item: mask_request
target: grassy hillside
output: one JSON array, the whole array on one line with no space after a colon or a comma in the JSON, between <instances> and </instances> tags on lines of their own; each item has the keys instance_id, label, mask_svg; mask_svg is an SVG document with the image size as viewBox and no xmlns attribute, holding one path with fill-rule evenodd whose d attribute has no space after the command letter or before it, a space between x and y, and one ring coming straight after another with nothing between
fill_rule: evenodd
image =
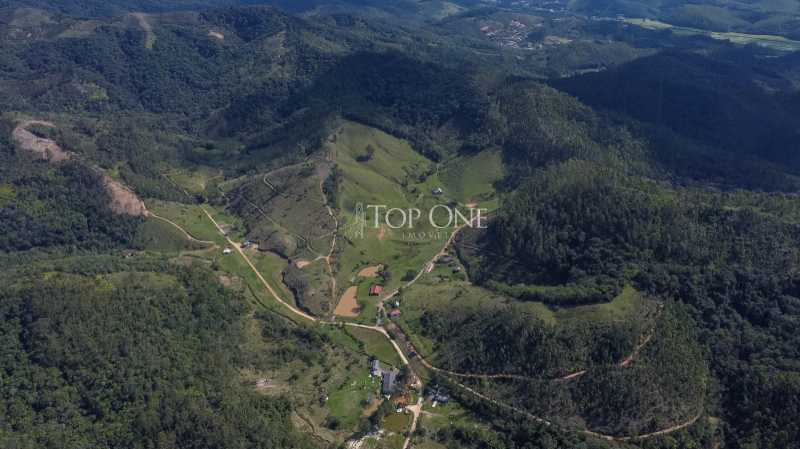
<instances>
[{"instance_id":1,"label":"grassy hillside","mask_svg":"<svg viewBox=\"0 0 800 449\"><path fill-rule=\"evenodd\" d=\"M505 177L507 171L502 160L503 156L501 150L485 150L476 154L467 154L446 162L439 170L439 177L444 187L451 196L460 203L465 205L474 203L483 208L492 209L496 208L499 204L497 193L498 185Z\"/></svg>"},{"instance_id":2,"label":"grassy hillside","mask_svg":"<svg viewBox=\"0 0 800 449\"><path fill-rule=\"evenodd\" d=\"M433 163L415 151L405 142L376 129L353 123L346 123L335 135L335 141L328 144L327 151L331 152L336 162L336 177L335 194L340 222L343 230L336 256L337 279L340 290L345 288L363 267L381 264L385 266L380 281L388 292L402 285L404 277L409 270L416 271L437 252L442 243L442 237L416 240L407 238L408 229L392 229L384 222L385 210L381 212L379 224L375 227L375 211L365 209L365 224L363 236L356 234L358 226L353 215L359 202L366 208L369 204L390 206L397 208L417 207L425 211L436 202L431 192L432 187L437 185ZM430 232L433 228L421 219L414 232ZM374 316L363 316L369 322L374 321ZM366 278L365 283L376 282Z\"/></svg>"}]
</instances>

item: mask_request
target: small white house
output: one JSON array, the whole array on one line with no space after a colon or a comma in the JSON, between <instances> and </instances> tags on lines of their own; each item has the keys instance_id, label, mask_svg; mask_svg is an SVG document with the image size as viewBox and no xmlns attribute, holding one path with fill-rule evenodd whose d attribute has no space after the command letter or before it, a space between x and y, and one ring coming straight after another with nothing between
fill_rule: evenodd
<instances>
[{"instance_id":1,"label":"small white house","mask_svg":"<svg viewBox=\"0 0 800 449\"><path fill-rule=\"evenodd\" d=\"M232 250L229 248L225 248L223 251L223 253L224 255L228 255L232 253Z\"/></svg>"}]
</instances>

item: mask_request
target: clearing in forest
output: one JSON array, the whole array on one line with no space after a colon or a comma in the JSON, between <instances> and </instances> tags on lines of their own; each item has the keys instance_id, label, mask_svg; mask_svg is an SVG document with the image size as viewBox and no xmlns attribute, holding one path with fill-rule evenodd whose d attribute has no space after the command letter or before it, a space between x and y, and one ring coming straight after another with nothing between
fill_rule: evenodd
<instances>
[{"instance_id":1,"label":"clearing in forest","mask_svg":"<svg viewBox=\"0 0 800 449\"><path fill-rule=\"evenodd\" d=\"M32 120L28 120L19 123L12 133L12 138L22 150L39 155L43 159L52 162L57 162L65 160L71 157L70 153L63 150L56 142L51 139L40 137L28 130L29 127L38 125L43 127L54 128L54 124L46 121Z\"/></svg>"}]
</instances>

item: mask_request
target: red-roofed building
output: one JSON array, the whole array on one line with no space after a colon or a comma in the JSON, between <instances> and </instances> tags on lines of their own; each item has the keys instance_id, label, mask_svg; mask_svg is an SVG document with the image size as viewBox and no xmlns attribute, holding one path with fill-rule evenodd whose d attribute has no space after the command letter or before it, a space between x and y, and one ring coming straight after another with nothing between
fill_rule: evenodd
<instances>
[{"instance_id":1,"label":"red-roofed building","mask_svg":"<svg viewBox=\"0 0 800 449\"><path fill-rule=\"evenodd\" d=\"M375 284L374 284L370 287L369 292L369 296L377 296L381 294L382 290L382 286Z\"/></svg>"}]
</instances>

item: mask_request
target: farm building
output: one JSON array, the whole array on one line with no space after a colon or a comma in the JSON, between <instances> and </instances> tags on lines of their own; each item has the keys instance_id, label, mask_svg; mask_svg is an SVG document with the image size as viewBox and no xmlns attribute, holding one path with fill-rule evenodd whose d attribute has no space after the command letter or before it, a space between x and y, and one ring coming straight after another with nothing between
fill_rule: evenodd
<instances>
[{"instance_id":1,"label":"farm building","mask_svg":"<svg viewBox=\"0 0 800 449\"><path fill-rule=\"evenodd\" d=\"M389 316L392 318L398 317L401 316L401 311L398 309L394 309L389 312Z\"/></svg>"},{"instance_id":2,"label":"farm building","mask_svg":"<svg viewBox=\"0 0 800 449\"><path fill-rule=\"evenodd\" d=\"M379 360L375 358L372 362L371 367L371 375L374 376L380 376L382 372Z\"/></svg>"},{"instance_id":3,"label":"farm building","mask_svg":"<svg viewBox=\"0 0 800 449\"><path fill-rule=\"evenodd\" d=\"M447 254L444 254L437 259L437 263L442 264L447 264L451 263L455 260L454 259L451 255Z\"/></svg>"},{"instance_id":4,"label":"farm building","mask_svg":"<svg viewBox=\"0 0 800 449\"><path fill-rule=\"evenodd\" d=\"M376 296L380 295L383 289L383 287L379 285L375 284L373 284L369 289L369 296Z\"/></svg>"},{"instance_id":5,"label":"farm building","mask_svg":"<svg viewBox=\"0 0 800 449\"><path fill-rule=\"evenodd\" d=\"M450 399L449 395L442 393L438 393L434 395L432 399L437 402L441 404L445 404L449 403Z\"/></svg>"},{"instance_id":6,"label":"farm building","mask_svg":"<svg viewBox=\"0 0 800 449\"><path fill-rule=\"evenodd\" d=\"M388 370L383 372L382 379L382 393L386 395L390 395L394 393L397 387L397 378L398 372L395 370Z\"/></svg>"}]
</instances>

